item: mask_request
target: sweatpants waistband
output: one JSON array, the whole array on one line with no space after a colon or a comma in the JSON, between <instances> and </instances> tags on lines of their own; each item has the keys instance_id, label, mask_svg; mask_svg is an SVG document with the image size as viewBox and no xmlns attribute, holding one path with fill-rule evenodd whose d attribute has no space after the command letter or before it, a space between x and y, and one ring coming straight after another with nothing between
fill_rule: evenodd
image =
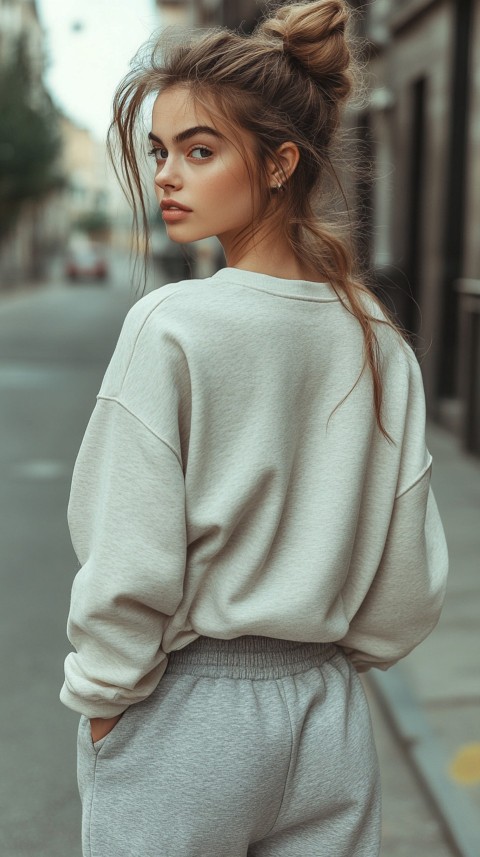
<instances>
[{"instance_id":1,"label":"sweatpants waistband","mask_svg":"<svg viewBox=\"0 0 480 857\"><path fill-rule=\"evenodd\" d=\"M324 663L340 651L334 643L302 642L250 635L229 639L223 639L201 636L183 648L169 653L166 674L186 674L213 677L223 677L254 679L273 679L302 672Z\"/></svg>"}]
</instances>

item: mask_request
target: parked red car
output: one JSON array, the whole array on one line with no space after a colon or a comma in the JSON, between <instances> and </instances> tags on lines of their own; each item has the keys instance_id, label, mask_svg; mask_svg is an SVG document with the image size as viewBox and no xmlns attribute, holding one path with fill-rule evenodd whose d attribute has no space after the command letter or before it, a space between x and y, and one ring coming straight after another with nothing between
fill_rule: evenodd
<instances>
[{"instance_id":1,"label":"parked red car","mask_svg":"<svg viewBox=\"0 0 480 857\"><path fill-rule=\"evenodd\" d=\"M65 265L65 273L68 278L73 281L84 279L106 280L108 273L108 267L106 259L104 255L99 248L93 245L69 248Z\"/></svg>"}]
</instances>

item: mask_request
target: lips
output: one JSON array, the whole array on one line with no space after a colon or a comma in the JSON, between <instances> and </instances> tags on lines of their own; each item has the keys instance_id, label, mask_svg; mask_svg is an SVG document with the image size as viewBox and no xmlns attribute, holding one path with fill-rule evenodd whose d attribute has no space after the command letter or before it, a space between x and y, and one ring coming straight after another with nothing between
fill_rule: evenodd
<instances>
[{"instance_id":1,"label":"lips","mask_svg":"<svg viewBox=\"0 0 480 857\"><path fill-rule=\"evenodd\" d=\"M175 210L185 211L189 212L191 209L179 203L172 200L163 200L160 204L162 211L166 211Z\"/></svg>"}]
</instances>

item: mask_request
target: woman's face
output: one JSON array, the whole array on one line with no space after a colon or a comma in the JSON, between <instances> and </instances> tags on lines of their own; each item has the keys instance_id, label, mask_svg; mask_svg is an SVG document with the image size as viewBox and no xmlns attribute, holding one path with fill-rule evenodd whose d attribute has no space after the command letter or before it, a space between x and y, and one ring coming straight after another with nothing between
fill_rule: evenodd
<instances>
[{"instance_id":1,"label":"woman's face","mask_svg":"<svg viewBox=\"0 0 480 857\"><path fill-rule=\"evenodd\" d=\"M155 191L159 204L176 203L187 207L190 211L182 212L162 209L168 235L174 242L187 243L211 236L217 236L226 251L240 232L252 223L258 204L256 190L252 204L250 182L247 168L241 154L226 137L227 130L216 121L215 125L201 106L195 106L186 87L175 86L158 95L153 108L151 140L153 156L156 160ZM252 149L251 134L238 130L238 137L251 153Z\"/></svg>"}]
</instances>

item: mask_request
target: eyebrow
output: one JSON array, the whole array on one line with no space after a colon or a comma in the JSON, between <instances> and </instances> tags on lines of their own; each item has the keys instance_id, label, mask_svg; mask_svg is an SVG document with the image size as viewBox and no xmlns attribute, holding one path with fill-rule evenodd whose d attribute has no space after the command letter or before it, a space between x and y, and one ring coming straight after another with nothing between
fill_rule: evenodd
<instances>
[{"instance_id":1,"label":"eyebrow","mask_svg":"<svg viewBox=\"0 0 480 857\"><path fill-rule=\"evenodd\" d=\"M220 139L223 139L223 135L212 127L202 125L190 128L183 131L173 137L173 143L180 143L198 134L207 133ZM162 140L152 132L149 131L148 138L158 143L162 143Z\"/></svg>"}]
</instances>

